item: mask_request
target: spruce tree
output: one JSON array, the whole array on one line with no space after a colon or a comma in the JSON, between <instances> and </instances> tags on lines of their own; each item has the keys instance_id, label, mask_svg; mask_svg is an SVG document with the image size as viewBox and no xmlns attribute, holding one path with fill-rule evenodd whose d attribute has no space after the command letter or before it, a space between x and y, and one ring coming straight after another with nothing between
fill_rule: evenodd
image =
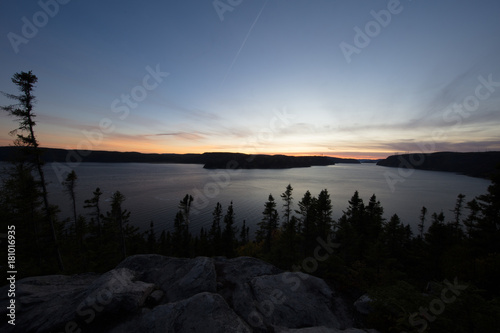
<instances>
[{"instance_id":1,"label":"spruce tree","mask_svg":"<svg viewBox=\"0 0 500 333\"><path fill-rule=\"evenodd\" d=\"M224 222L225 226L222 235L224 250L224 255L228 257L234 257L234 251L236 240L236 229L234 225L235 221L235 216L233 207L233 203L231 202L224 217Z\"/></svg>"},{"instance_id":2,"label":"spruce tree","mask_svg":"<svg viewBox=\"0 0 500 333\"><path fill-rule=\"evenodd\" d=\"M427 212L427 209L424 205L421 210L420 218L420 222L418 225L419 235L422 240L423 238L423 232L424 232L426 216Z\"/></svg>"},{"instance_id":3,"label":"spruce tree","mask_svg":"<svg viewBox=\"0 0 500 333\"><path fill-rule=\"evenodd\" d=\"M279 217L278 213L276 209L276 203L273 197L270 193L268 200L265 204L265 208L263 212L263 217L262 221L257 224L259 228L256 233L256 238L257 242L264 241L264 248L267 253L271 250L271 245L274 232L278 229L279 221Z\"/></svg>"},{"instance_id":4,"label":"spruce tree","mask_svg":"<svg viewBox=\"0 0 500 333\"><path fill-rule=\"evenodd\" d=\"M97 187L95 191L93 193L94 196L90 199L85 200L84 203L84 208L93 208L95 209L93 213L92 213L96 218L96 220L98 228L98 235L100 239L102 236L101 216L100 207L99 202L100 204L100 197L103 193L101 191L99 187Z\"/></svg>"},{"instance_id":5,"label":"spruce tree","mask_svg":"<svg viewBox=\"0 0 500 333\"><path fill-rule=\"evenodd\" d=\"M122 258L126 258L127 254L125 240L125 225L128 221L130 214L127 210L122 210L122 204L126 199L124 195L119 191L113 193L111 200L111 217L113 221L117 224L119 235L120 246Z\"/></svg>"},{"instance_id":6,"label":"spruce tree","mask_svg":"<svg viewBox=\"0 0 500 333\"><path fill-rule=\"evenodd\" d=\"M318 236L325 240L330 235L332 226L332 220L331 216L332 212L332 206L330 196L326 188L320 192L316 201L316 205L317 205L316 209L318 217L316 223L316 236Z\"/></svg>"},{"instance_id":7,"label":"spruce tree","mask_svg":"<svg viewBox=\"0 0 500 333\"><path fill-rule=\"evenodd\" d=\"M78 224L76 205L76 194L75 192L76 184L78 177L73 169L67 176L63 184L65 192L69 195L72 205L72 209L74 222L75 234L78 241L79 246L81 247L82 239L83 236Z\"/></svg>"},{"instance_id":8,"label":"spruce tree","mask_svg":"<svg viewBox=\"0 0 500 333\"><path fill-rule=\"evenodd\" d=\"M39 80L31 71L25 72L15 73L12 78L12 82L17 86L21 94L17 95L4 93L5 96L17 102L16 104L0 107L10 115L16 117L19 122L19 127L15 130L11 132L16 135L15 145L25 148L28 155L27 159L32 162L38 174L45 214L46 221L50 228L52 238L54 245L56 259L60 270L64 272L64 266L56 233L54 217L48 198L48 194L43 165L39 143L35 135L34 128L36 124L34 120L36 116L33 111L34 106L36 99L33 93L35 85Z\"/></svg>"},{"instance_id":9,"label":"spruce tree","mask_svg":"<svg viewBox=\"0 0 500 333\"><path fill-rule=\"evenodd\" d=\"M292 203L293 199L292 194L293 189L290 183L286 188L285 192L284 192L280 195L282 199L284 202L284 216L285 220L284 223L286 227L290 222L291 215L292 209Z\"/></svg>"},{"instance_id":10,"label":"spruce tree","mask_svg":"<svg viewBox=\"0 0 500 333\"><path fill-rule=\"evenodd\" d=\"M213 215L213 219L210 231L209 232L209 238L213 255L222 255L221 244L222 233L220 224L222 219L222 206L218 201L216 205L212 214Z\"/></svg>"}]
</instances>

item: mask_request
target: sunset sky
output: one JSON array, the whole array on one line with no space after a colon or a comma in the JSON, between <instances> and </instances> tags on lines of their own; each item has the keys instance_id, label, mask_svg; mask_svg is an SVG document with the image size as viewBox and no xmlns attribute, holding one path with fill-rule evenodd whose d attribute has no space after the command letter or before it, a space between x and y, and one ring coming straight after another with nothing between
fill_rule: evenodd
<instances>
[{"instance_id":1,"label":"sunset sky","mask_svg":"<svg viewBox=\"0 0 500 333\"><path fill-rule=\"evenodd\" d=\"M10 78L15 72L32 70L39 80L35 93L38 100L35 109L39 142L46 147L169 153L201 153L209 151L224 151L250 153L318 154L364 158L381 158L398 152L465 151L500 150L500 2L496 0L414 0L388 1L278 0L88 1L42 0L38 1L3 1L0 5L0 92L18 93ZM14 138L8 133L17 126L15 120L2 113L0 117L0 146L9 145ZM0 95L0 105L9 105L11 101Z\"/></svg>"}]
</instances>

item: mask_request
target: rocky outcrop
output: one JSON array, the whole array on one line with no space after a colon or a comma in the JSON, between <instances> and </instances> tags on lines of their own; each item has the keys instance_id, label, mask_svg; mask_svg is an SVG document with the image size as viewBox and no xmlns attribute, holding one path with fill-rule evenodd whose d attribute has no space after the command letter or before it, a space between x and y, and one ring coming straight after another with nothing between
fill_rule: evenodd
<instances>
[{"instance_id":1,"label":"rocky outcrop","mask_svg":"<svg viewBox=\"0 0 500 333\"><path fill-rule=\"evenodd\" d=\"M114 269L102 275L88 274L69 276L58 275L26 278L16 282L16 312L15 327L4 320L0 325L0 332L42 333L49 332L111 332L115 333L174 332L333 332L358 333L367 331L352 328L352 323L347 306L323 280L300 272L284 272L269 264L254 258L242 257L233 259L200 257L192 259L172 258L156 255L138 255L127 258ZM8 302L6 286L0 292L0 314L6 319Z\"/></svg>"}]
</instances>

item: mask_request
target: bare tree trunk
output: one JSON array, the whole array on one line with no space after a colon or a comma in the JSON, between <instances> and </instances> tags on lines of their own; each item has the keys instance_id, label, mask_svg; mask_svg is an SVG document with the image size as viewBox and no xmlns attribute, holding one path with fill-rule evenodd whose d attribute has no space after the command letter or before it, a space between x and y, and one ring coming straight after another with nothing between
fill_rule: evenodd
<instances>
[{"instance_id":1,"label":"bare tree trunk","mask_svg":"<svg viewBox=\"0 0 500 333\"><path fill-rule=\"evenodd\" d=\"M54 220L52 215L50 211L50 206L48 200L48 192L46 186L45 178L42 166L42 161L40 157L39 151L38 144L35 137L33 127L33 123L31 117L31 107L28 111L29 127L30 134L33 140L33 147L37 169L39 174L42 188L42 192L45 212L46 214L46 219L49 224L51 231L52 237L55 244L55 251L56 257L58 264L60 270L64 272L65 270L59 246L55 229Z\"/></svg>"}]
</instances>

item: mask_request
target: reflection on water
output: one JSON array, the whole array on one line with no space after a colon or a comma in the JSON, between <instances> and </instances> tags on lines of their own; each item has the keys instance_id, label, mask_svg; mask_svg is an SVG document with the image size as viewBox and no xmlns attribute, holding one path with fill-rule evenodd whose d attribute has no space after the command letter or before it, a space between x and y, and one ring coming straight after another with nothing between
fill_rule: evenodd
<instances>
[{"instance_id":1,"label":"reflection on water","mask_svg":"<svg viewBox=\"0 0 500 333\"><path fill-rule=\"evenodd\" d=\"M224 212L232 199L238 225L245 219L251 230L261 218L265 202L271 192L282 210L280 195L290 183L294 189L293 194L295 206L308 189L315 196L323 189L327 188L331 196L333 207L333 216L336 220L348 206L348 201L357 189L366 204L374 192L384 208L384 215L387 219L393 214L397 213L405 224L409 224L416 228L421 207L426 206L430 214L442 211L450 219L457 195L461 193L466 194L466 202L475 196L486 192L489 181L445 172L416 171L402 183L398 183L393 193L384 174L388 171L397 173L397 169L382 167L371 164L352 165L348 164L340 164L333 166L289 169L281 170L240 170L229 174L224 170L203 170L202 165L121 163L117 164L95 163L82 163L75 170L78 176L77 195L79 214L89 213L83 207L84 200L91 198L96 187L100 187L103 194L103 199L109 198L114 191L119 190L127 197L123 206L131 212L131 222L145 230L149 227L150 220L154 222L157 232L171 228L179 202L186 193L192 194L196 201L191 218L191 228L194 233L202 226L209 227L216 202L221 202ZM62 190L52 169L46 165L51 202L59 205L62 211L60 218L70 217L69 200ZM109 210L109 200L102 209Z\"/></svg>"}]
</instances>

